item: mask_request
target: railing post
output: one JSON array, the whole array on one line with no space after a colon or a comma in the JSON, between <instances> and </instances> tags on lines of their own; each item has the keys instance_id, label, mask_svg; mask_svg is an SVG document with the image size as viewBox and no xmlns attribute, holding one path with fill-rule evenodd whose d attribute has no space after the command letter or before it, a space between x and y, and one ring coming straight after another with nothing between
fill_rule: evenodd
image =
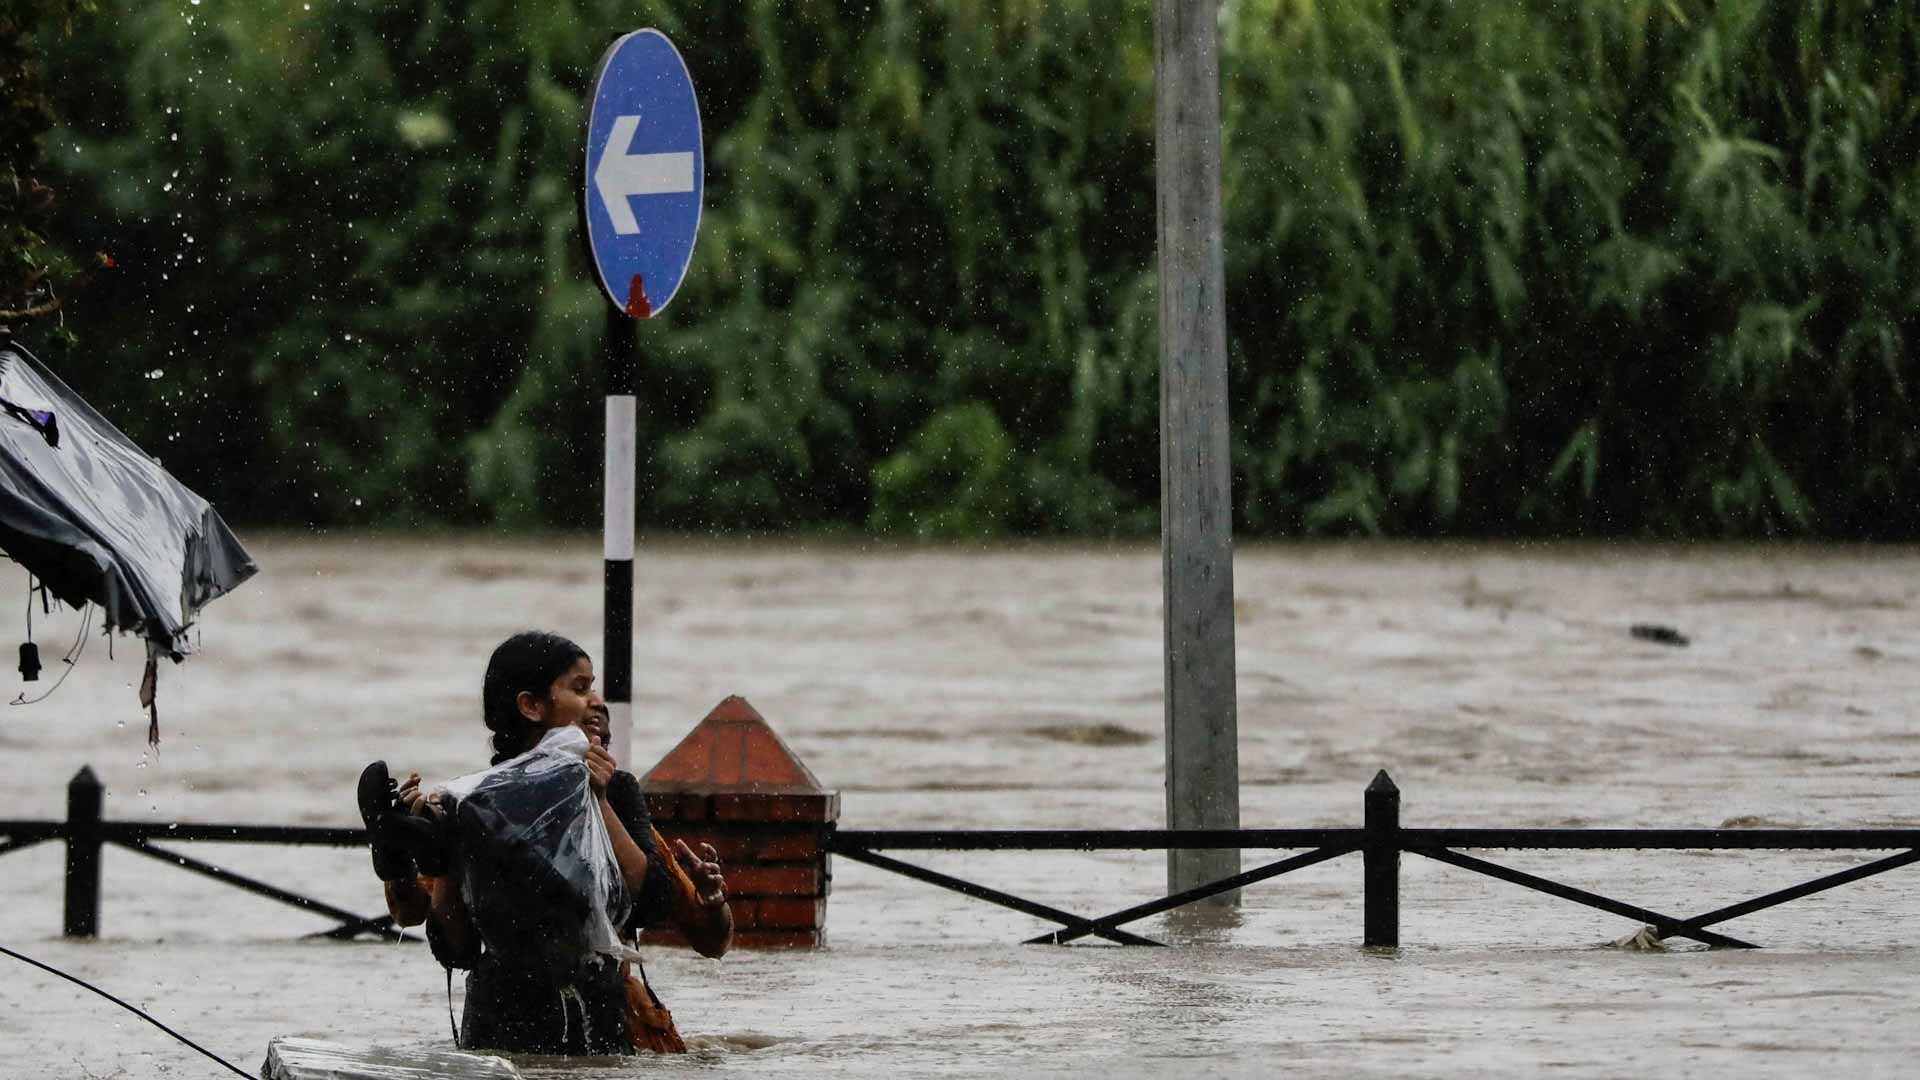
<instances>
[{"instance_id":1,"label":"railing post","mask_svg":"<svg viewBox=\"0 0 1920 1080\"><path fill-rule=\"evenodd\" d=\"M1364 945L1371 947L1397 947L1399 943L1399 871L1400 857L1399 826L1400 792L1385 770L1380 770L1365 792L1365 828L1368 835L1364 852Z\"/></svg>"},{"instance_id":2,"label":"railing post","mask_svg":"<svg viewBox=\"0 0 1920 1080\"><path fill-rule=\"evenodd\" d=\"M68 937L92 937L98 934L99 908L101 829L104 788L89 766L83 766L69 783L66 830L67 850L65 897L64 933Z\"/></svg>"}]
</instances>

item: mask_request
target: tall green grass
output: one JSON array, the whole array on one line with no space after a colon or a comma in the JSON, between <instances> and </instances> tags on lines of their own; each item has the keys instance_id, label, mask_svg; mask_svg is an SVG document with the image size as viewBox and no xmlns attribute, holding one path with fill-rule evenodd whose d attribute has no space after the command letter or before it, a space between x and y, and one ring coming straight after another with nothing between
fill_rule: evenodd
<instances>
[{"instance_id":1,"label":"tall green grass","mask_svg":"<svg viewBox=\"0 0 1920 1080\"><path fill-rule=\"evenodd\" d=\"M741 0L725 4L212 0L91 22L63 54L65 131L48 148L71 181L67 228L125 268L88 297L68 371L212 496L256 521L590 523L597 515L601 307L574 238L580 92L609 29L658 24L682 45L702 94L709 159L707 214L688 284L663 318L643 327L643 522L676 528L867 528L933 536L1023 532L1152 533L1158 516L1151 2L1147 0ZM1228 0L1221 15L1234 482L1239 528L1250 533L1916 536L1920 431L1907 387L1920 257L1920 16L1909 2L1718 0Z\"/></svg>"},{"instance_id":2,"label":"tall green grass","mask_svg":"<svg viewBox=\"0 0 1920 1080\"><path fill-rule=\"evenodd\" d=\"M1274 0L1236 4L1228 21L1229 176L1231 317L1236 328L1239 491L1248 525L1259 531L1341 528L1395 532L1912 536L1916 416L1906 391L1916 294L1920 18L1911 5L1862 2L1308 3Z\"/></svg>"}]
</instances>

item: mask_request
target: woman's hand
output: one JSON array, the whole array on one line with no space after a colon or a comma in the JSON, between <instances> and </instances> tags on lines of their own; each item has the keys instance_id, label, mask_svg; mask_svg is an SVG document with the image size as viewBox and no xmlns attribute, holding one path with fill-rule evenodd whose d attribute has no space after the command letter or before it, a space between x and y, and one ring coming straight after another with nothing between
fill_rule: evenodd
<instances>
[{"instance_id":1,"label":"woman's hand","mask_svg":"<svg viewBox=\"0 0 1920 1080\"><path fill-rule=\"evenodd\" d=\"M444 817L446 812L442 792L422 793L421 788L421 775L415 770L399 785L395 794L399 805L408 813L418 816Z\"/></svg>"},{"instance_id":2,"label":"woman's hand","mask_svg":"<svg viewBox=\"0 0 1920 1080\"><path fill-rule=\"evenodd\" d=\"M700 844L702 855L696 855L684 840L676 838L673 858L693 888L692 905L682 889L673 890L673 922L698 953L712 959L718 959L729 950L734 933L733 917L726 899L726 886L714 847L710 844Z\"/></svg>"},{"instance_id":3,"label":"woman's hand","mask_svg":"<svg viewBox=\"0 0 1920 1080\"><path fill-rule=\"evenodd\" d=\"M694 884L698 901L705 907L711 908L726 904L726 886L716 851L711 844L702 843L701 850L703 857L697 856L684 840L676 839L674 843L680 865Z\"/></svg>"},{"instance_id":4,"label":"woman's hand","mask_svg":"<svg viewBox=\"0 0 1920 1080\"><path fill-rule=\"evenodd\" d=\"M590 735L590 746L585 759L589 772L591 789L596 797L604 797L611 779L617 767L617 763L598 736Z\"/></svg>"},{"instance_id":5,"label":"woman's hand","mask_svg":"<svg viewBox=\"0 0 1920 1080\"><path fill-rule=\"evenodd\" d=\"M410 813L417 813L425 798L420 789L421 777L417 771L412 771L398 787L395 794L400 805Z\"/></svg>"}]
</instances>

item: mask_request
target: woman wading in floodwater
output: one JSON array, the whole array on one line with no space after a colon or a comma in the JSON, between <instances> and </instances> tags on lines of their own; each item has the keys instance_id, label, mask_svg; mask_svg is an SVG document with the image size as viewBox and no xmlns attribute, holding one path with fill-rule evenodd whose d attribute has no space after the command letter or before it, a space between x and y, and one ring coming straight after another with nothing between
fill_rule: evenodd
<instances>
[{"instance_id":1,"label":"woman wading in floodwater","mask_svg":"<svg viewBox=\"0 0 1920 1080\"><path fill-rule=\"evenodd\" d=\"M373 842L376 873L385 881L389 909L399 926L425 924L433 955L449 968L467 969L466 1000L457 1041L462 1048L557 1054L621 1054L633 1052L625 964L599 954L560 975L538 948L547 935L494 933L489 939L472 913L493 903L509 909L555 903L514 874L493 878L463 874L460 831L445 828L450 809L437 794L423 794L417 772L395 788L381 761L362 776L359 796ZM720 868L712 846L703 845L705 859L676 841L677 852L660 851L638 781L607 753L608 711L596 688L591 660L579 646L552 633L528 632L512 636L493 652L483 681L482 704L497 766L531 750L549 733L579 727L591 741L585 760L592 800L611 843L619 880L609 912L624 939L648 925L670 921L701 955L718 958L730 947L733 927ZM470 889L502 890L501 896L462 895L462 878ZM569 916L564 912L530 914L530 922ZM457 838L449 845L439 838L451 830Z\"/></svg>"}]
</instances>

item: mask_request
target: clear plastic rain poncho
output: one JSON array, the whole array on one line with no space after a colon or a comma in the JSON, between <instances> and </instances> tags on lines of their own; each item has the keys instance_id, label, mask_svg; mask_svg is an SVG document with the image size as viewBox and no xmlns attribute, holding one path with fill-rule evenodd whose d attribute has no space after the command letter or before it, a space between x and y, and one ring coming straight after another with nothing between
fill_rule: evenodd
<instances>
[{"instance_id":1,"label":"clear plastic rain poncho","mask_svg":"<svg viewBox=\"0 0 1920 1080\"><path fill-rule=\"evenodd\" d=\"M631 958L615 930L628 916L630 901L583 762L590 743L582 730L570 727L549 731L533 749L490 768L449 781L443 789L452 802L459 887L473 924L487 948L504 960L544 970L558 983L567 984L597 955Z\"/></svg>"}]
</instances>

